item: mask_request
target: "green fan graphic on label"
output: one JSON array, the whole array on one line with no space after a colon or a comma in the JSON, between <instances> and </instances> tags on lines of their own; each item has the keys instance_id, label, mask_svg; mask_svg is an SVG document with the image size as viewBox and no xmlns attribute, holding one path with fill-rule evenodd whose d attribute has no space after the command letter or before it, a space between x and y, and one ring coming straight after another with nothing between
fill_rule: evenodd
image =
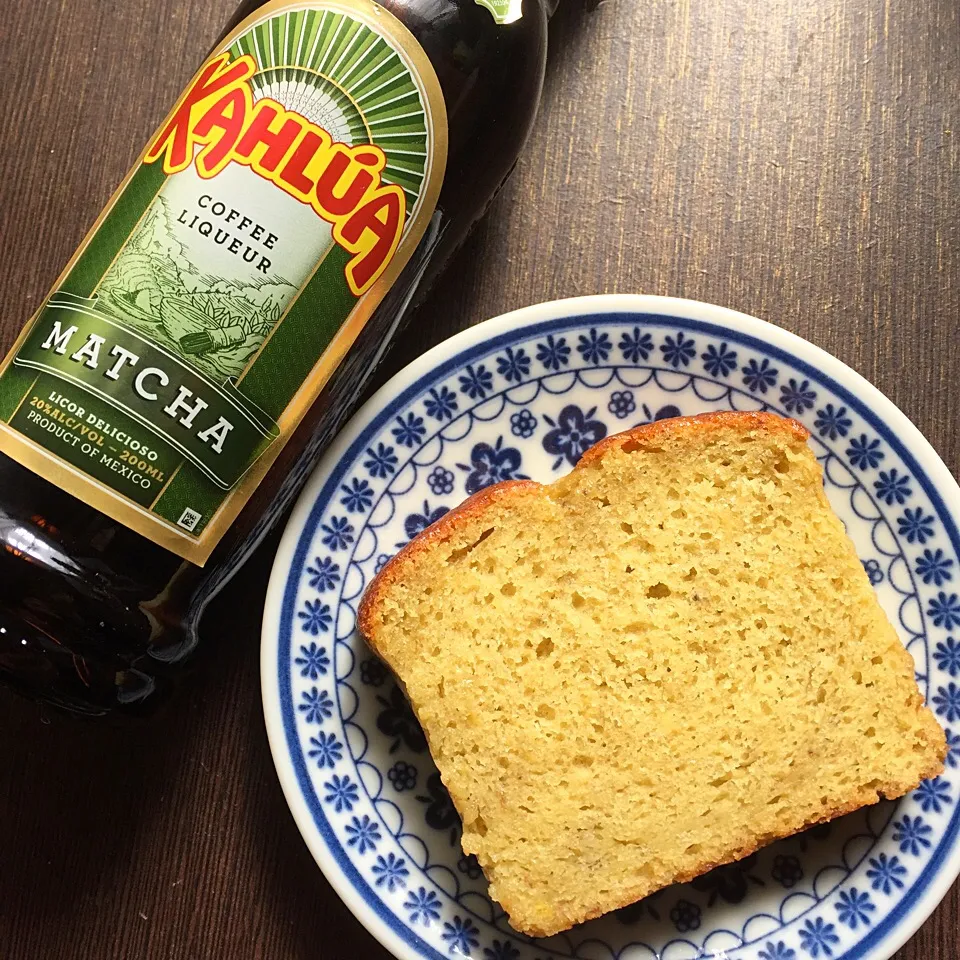
<instances>
[{"instance_id":1,"label":"green fan graphic on label","mask_svg":"<svg viewBox=\"0 0 960 960\"><path fill-rule=\"evenodd\" d=\"M369 0L296 3L278 0L238 27L202 67L0 370L0 449L124 523L194 562L203 563L418 244L435 207L446 158L446 117L438 83L428 60L403 25Z\"/></svg>"}]
</instances>

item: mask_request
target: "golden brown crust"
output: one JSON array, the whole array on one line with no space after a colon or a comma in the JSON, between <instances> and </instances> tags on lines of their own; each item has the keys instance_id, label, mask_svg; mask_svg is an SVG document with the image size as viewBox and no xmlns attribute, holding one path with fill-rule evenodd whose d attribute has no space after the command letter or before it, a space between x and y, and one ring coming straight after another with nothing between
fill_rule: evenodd
<instances>
[{"instance_id":1,"label":"golden brown crust","mask_svg":"<svg viewBox=\"0 0 960 960\"><path fill-rule=\"evenodd\" d=\"M424 552L463 533L464 526L472 521L485 522L487 511L500 501L540 495L551 488L532 481L508 481L476 493L406 545L369 585L358 611L358 627L372 648L379 653L377 638L378 606L394 584L404 579L405 569ZM695 430L701 437L727 428L749 433L774 434L792 443L805 443L810 433L796 421L761 411L727 411L655 421L607 438L592 447L581 458L574 470L596 466L608 452L654 450ZM732 839L728 855L702 862L672 878L670 882L686 882L719 866L738 860L774 841L874 803L882 797L894 799L910 792L924 779L940 774L946 747L945 740L937 746L938 760L932 760L915 782L877 783L861 786L854 797L831 808L818 811L798 826L755 837L742 836ZM515 928L531 936L548 936L608 912L631 904L661 888L659 884L634 887L617 898L616 902L600 898L531 910L528 904L514 917L509 901L503 903ZM464 814L464 803L453 788L450 793L459 813ZM818 488L825 507L830 509L824 493Z\"/></svg>"},{"instance_id":2,"label":"golden brown crust","mask_svg":"<svg viewBox=\"0 0 960 960\"><path fill-rule=\"evenodd\" d=\"M741 860L772 843L878 802L882 799L893 800L903 796L915 789L922 781L942 772L942 763L939 768L928 771L909 786L898 785L888 793L882 789L876 791L871 799L859 798L832 808L815 817L809 819L797 828L780 831L752 840L747 844L733 849L729 856L717 861L705 861L673 878L671 884L687 883L718 867ZM522 933L532 937L551 936L578 924L631 905L663 888L659 885L652 887L637 887L614 903L597 900L587 905L582 905L575 911L557 911L550 926L523 923L521 919L513 917L505 904L511 924Z\"/></svg>"},{"instance_id":3,"label":"golden brown crust","mask_svg":"<svg viewBox=\"0 0 960 960\"><path fill-rule=\"evenodd\" d=\"M943 771L946 752L945 740L938 750L938 758L909 783L879 784L868 798L862 794L846 803L835 806L805 821L798 827L776 832L753 840L747 844L734 848L728 857L717 861L704 861L672 879L672 883L688 882L720 866L738 861L775 841L789 837L817 825L877 803L882 799L895 800L912 792L924 781L940 775ZM576 912L559 910L554 916L554 922L549 927L526 924L510 915L510 923L528 936L539 937L554 935L574 925L631 905L663 887L653 887L637 887L615 903L598 900L588 905L581 906ZM556 921L562 922L566 926L558 926Z\"/></svg>"},{"instance_id":4,"label":"golden brown crust","mask_svg":"<svg viewBox=\"0 0 960 960\"><path fill-rule=\"evenodd\" d=\"M397 581L404 567L432 544L449 538L464 521L480 515L489 506L507 495L544 488L542 484L528 480L509 480L481 490L450 511L408 543L398 554L387 563L366 589L358 611L357 623L359 631L373 649L377 650L374 632L374 618L377 605L389 586ZM690 416L670 418L641 425L603 439L585 452L574 469L578 469L598 461L608 451L628 444L655 445L692 430L711 431L729 427L770 432L787 432L796 440L805 442L810 433L797 421L763 411L717 411Z\"/></svg>"},{"instance_id":5,"label":"golden brown crust","mask_svg":"<svg viewBox=\"0 0 960 960\"><path fill-rule=\"evenodd\" d=\"M735 427L744 430L787 433L795 440L806 442L810 432L798 422L772 413L760 411L718 411L683 417L670 418L642 425L603 439L585 452L578 463L576 469L595 462L611 449L622 448L629 443L651 446L666 442L691 430L703 432Z\"/></svg>"},{"instance_id":6,"label":"golden brown crust","mask_svg":"<svg viewBox=\"0 0 960 960\"><path fill-rule=\"evenodd\" d=\"M448 539L464 521L481 514L492 504L508 495L522 491L542 489L542 484L529 480L508 480L481 490L451 510L408 543L384 566L365 591L357 615L358 630L376 651L376 645L372 630L376 607L387 588L398 580L404 567L433 544Z\"/></svg>"}]
</instances>

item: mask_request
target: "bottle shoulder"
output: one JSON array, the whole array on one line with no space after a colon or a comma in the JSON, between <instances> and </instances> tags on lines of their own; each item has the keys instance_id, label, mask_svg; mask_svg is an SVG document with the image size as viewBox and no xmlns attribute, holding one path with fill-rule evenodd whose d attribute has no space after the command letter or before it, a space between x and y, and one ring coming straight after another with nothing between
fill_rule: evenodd
<instances>
[{"instance_id":1,"label":"bottle shoulder","mask_svg":"<svg viewBox=\"0 0 960 960\"><path fill-rule=\"evenodd\" d=\"M407 25L433 64L445 99L448 122L448 160L440 205L454 221L466 218L473 223L512 169L531 131L541 96L547 53L547 14L543 0L523 0L523 16L512 24L498 24L488 9L473 0L417 0L378 0L387 8L403 8L407 16Z\"/></svg>"}]
</instances>

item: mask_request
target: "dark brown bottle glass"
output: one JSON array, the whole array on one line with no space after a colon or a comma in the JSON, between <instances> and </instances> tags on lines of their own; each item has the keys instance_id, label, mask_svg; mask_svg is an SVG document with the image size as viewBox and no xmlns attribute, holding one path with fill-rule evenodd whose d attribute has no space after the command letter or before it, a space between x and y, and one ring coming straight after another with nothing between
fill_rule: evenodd
<instances>
[{"instance_id":1,"label":"dark brown bottle glass","mask_svg":"<svg viewBox=\"0 0 960 960\"><path fill-rule=\"evenodd\" d=\"M436 206L421 240L354 342L202 568L150 540L5 455L0 454L0 680L17 691L92 716L118 710L140 712L161 701L176 679L177 667L195 649L199 619L204 608L284 512L319 455L350 414L359 393L414 304L486 208L511 170L529 133L539 101L546 56L546 24L553 0L522 0L522 16L510 24L498 23L488 8L473 0L376 0L406 27L433 66L446 109L448 144L446 165ZM246 0L225 33L268 4L265 0Z\"/></svg>"}]
</instances>

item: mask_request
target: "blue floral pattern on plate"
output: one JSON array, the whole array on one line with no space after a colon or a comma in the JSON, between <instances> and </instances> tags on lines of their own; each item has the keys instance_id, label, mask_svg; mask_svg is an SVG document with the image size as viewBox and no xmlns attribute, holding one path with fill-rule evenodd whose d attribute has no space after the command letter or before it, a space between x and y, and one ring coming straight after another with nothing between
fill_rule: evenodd
<instances>
[{"instance_id":1,"label":"blue floral pattern on plate","mask_svg":"<svg viewBox=\"0 0 960 960\"><path fill-rule=\"evenodd\" d=\"M960 574L956 487L930 469L933 452L906 441L886 402L848 372L814 348L747 317L680 301L657 313L655 298L632 298L638 307L612 312L598 298L592 311L509 323L498 321L472 331L462 350L455 342L372 400L318 470L292 521L275 571L265 624L264 685L272 747L279 767L292 772L285 787L300 826L324 869L354 889L362 920L401 957L413 958L643 960L786 960L874 958L877 946L896 942L896 928L941 870L957 872L960 813ZM399 547L470 494L500 480L529 477L546 483L568 471L587 448L609 434L664 417L721 409L769 410L799 419L811 432L811 445L823 466L826 492L852 538L882 605L915 660L918 682L947 732L949 751L945 773L896 803L885 802L766 848L742 861L547 940L533 941L512 931L501 908L489 899L475 860L463 857L458 841L459 820L432 764L416 719L396 685L355 633L356 611L365 586Z\"/></svg>"}]
</instances>

